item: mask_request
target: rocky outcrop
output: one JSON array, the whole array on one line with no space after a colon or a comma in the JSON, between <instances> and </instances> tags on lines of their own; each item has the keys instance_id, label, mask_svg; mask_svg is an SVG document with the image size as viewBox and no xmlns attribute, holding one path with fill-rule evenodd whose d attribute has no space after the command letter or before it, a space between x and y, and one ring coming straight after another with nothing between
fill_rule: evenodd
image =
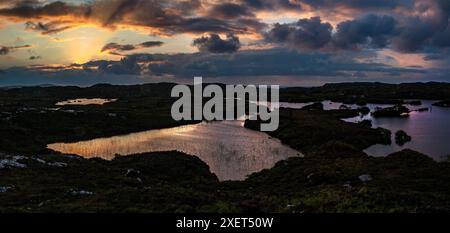
<instances>
[{"instance_id":1,"label":"rocky outcrop","mask_svg":"<svg viewBox=\"0 0 450 233\"><path fill-rule=\"evenodd\" d=\"M373 117L377 118L380 117L408 117L409 115L410 110L406 107L401 105L399 105L395 106L386 108L382 108L378 109L373 113Z\"/></svg>"}]
</instances>

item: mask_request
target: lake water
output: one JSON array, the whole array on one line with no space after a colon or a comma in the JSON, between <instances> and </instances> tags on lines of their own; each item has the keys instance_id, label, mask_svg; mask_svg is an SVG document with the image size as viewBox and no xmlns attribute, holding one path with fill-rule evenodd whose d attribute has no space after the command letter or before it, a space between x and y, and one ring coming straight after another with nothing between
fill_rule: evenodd
<instances>
[{"instance_id":1,"label":"lake water","mask_svg":"<svg viewBox=\"0 0 450 233\"><path fill-rule=\"evenodd\" d=\"M343 119L344 121L351 122L359 122L363 120L371 120L374 128L381 127L391 130L393 143L390 145L375 145L370 147L365 150L366 153L372 156L385 156L398 151L408 148L427 154L437 161L443 160L448 155L450 155L450 145L449 141L450 137L450 108L436 107L431 104L437 101L431 101L423 100L422 105L418 106L405 105L411 110L416 110L422 108L429 108L429 111L422 112L414 111L411 112L409 117L401 118L373 118L370 114L353 118ZM402 130L412 137L412 141L400 146L395 143L395 134L398 130ZM376 107L389 107L393 105L379 105L369 104L368 106L373 112Z\"/></svg>"},{"instance_id":2,"label":"lake water","mask_svg":"<svg viewBox=\"0 0 450 233\"><path fill-rule=\"evenodd\" d=\"M351 122L355 123L364 120L371 120L374 128L382 127L391 130L392 134L392 145L375 145L368 148L365 151L368 155L377 157L386 156L392 153L400 151L407 148L426 154L438 161L446 159L450 154L450 108L436 107L431 104L437 101L422 100L422 106L404 105L411 110L417 110L421 108L429 108L429 111L422 112L412 111L409 117L401 118L373 118L371 114L363 115L357 117L342 119L347 122ZM395 143L395 134L398 130L402 130L412 137L412 141L400 146ZM323 101L324 110L328 110L339 109L342 103L329 101ZM279 106L287 108L294 108L298 109L313 103L284 103L280 102ZM377 107L382 108L391 107L394 105L378 104L368 104L366 105L373 113ZM346 105L353 109L360 107L356 105Z\"/></svg>"},{"instance_id":3,"label":"lake water","mask_svg":"<svg viewBox=\"0 0 450 233\"><path fill-rule=\"evenodd\" d=\"M278 140L270 137L265 133L255 131L244 128L242 121L225 121L182 126L168 129L154 130L107 138L103 138L74 143L57 143L48 145L48 148L64 153L81 155L86 158L99 157L106 159L112 159L116 154L127 155L146 152L167 151L174 150L197 156L203 161L209 165L211 172L215 173L220 180L241 180L251 173L260 171L267 168L271 168L277 162L291 157L302 156L301 153L283 144ZM450 143L448 143L450 136L450 109L430 105L435 101L422 101L422 106L406 106L412 110L428 107L431 111L425 112L412 112L408 118L373 118L370 114L342 120L355 123L364 120L371 120L374 128L381 127L391 130L393 134L393 145L375 145L366 149L366 153L372 156L384 156L403 149L408 148L427 154L436 160L442 160L445 156L450 154ZM394 135L397 130L403 130L412 136L412 141L402 146L395 145ZM293 103L279 102L279 107L299 109L312 103ZM339 109L342 103L323 101L325 110ZM372 112L378 107L389 107L393 105L367 104ZM352 108L357 108L357 105L347 105Z\"/></svg>"},{"instance_id":4,"label":"lake water","mask_svg":"<svg viewBox=\"0 0 450 233\"><path fill-rule=\"evenodd\" d=\"M247 129L243 127L243 121L223 121L208 123L204 122L199 124L182 126L173 128L157 130L153 130L108 138L104 138L74 143L58 143L47 145L50 149L61 152L71 154L77 154L86 158L99 157L106 159L112 159L116 154L127 155L146 152L167 151L180 151L192 155L196 155L203 161L209 165L211 172L215 173L220 180L243 180L249 174L273 167L276 162L286 159L290 157L302 156L301 153L283 144L278 140L270 137L265 133Z\"/></svg>"},{"instance_id":5,"label":"lake water","mask_svg":"<svg viewBox=\"0 0 450 233\"><path fill-rule=\"evenodd\" d=\"M104 104L116 101L118 99L111 99L93 98L90 99L86 98L82 98L78 99L74 99L63 101L56 103L57 106L74 105L104 105Z\"/></svg>"}]
</instances>

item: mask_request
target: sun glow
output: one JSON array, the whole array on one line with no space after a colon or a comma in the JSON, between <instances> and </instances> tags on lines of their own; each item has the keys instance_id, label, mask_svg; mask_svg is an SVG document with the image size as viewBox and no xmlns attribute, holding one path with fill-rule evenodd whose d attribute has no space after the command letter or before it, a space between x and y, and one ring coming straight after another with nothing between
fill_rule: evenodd
<instances>
[{"instance_id":1,"label":"sun glow","mask_svg":"<svg viewBox=\"0 0 450 233\"><path fill-rule=\"evenodd\" d=\"M74 38L69 40L68 41L67 56L68 60L74 63L80 64L85 63L93 59L103 57L106 55L101 53L102 48L110 36L110 32L103 30L99 30L98 27L89 26L85 26L74 30L68 33L68 38Z\"/></svg>"}]
</instances>

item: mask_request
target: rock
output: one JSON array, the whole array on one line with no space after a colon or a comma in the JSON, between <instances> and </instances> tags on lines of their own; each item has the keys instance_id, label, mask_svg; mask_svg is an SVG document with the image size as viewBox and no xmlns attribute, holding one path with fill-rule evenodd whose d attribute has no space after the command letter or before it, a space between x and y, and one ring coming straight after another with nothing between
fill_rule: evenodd
<instances>
[{"instance_id":1,"label":"rock","mask_svg":"<svg viewBox=\"0 0 450 233\"><path fill-rule=\"evenodd\" d=\"M46 164L46 161L36 157L32 157L32 159L39 163Z\"/></svg>"},{"instance_id":2,"label":"rock","mask_svg":"<svg viewBox=\"0 0 450 233\"><path fill-rule=\"evenodd\" d=\"M63 168L61 167L66 167L68 166L67 163L59 162L50 162L52 163L47 163L48 166L56 167Z\"/></svg>"},{"instance_id":3,"label":"rock","mask_svg":"<svg viewBox=\"0 0 450 233\"><path fill-rule=\"evenodd\" d=\"M48 162L44 160L39 158L36 156L29 158L24 158L27 159L33 160L41 164L53 167L67 167L68 164L67 163L59 162Z\"/></svg>"},{"instance_id":4,"label":"rock","mask_svg":"<svg viewBox=\"0 0 450 233\"><path fill-rule=\"evenodd\" d=\"M4 193L9 191L13 188L10 186L0 186L0 193Z\"/></svg>"},{"instance_id":5,"label":"rock","mask_svg":"<svg viewBox=\"0 0 450 233\"><path fill-rule=\"evenodd\" d=\"M28 167L24 164L17 162L20 160L22 160L26 157L20 156L13 156L13 157L5 159L0 160L0 169L9 168L25 168Z\"/></svg>"},{"instance_id":6,"label":"rock","mask_svg":"<svg viewBox=\"0 0 450 233\"><path fill-rule=\"evenodd\" d=\"M295 204L287 204L286 207L291 213L303 213L305 208L305 204L302 202Z\"/></svg>"},{"instance_id":7,"label":"rock","mask_svg":"<svg viewBox=\"0 0 450 233\"><path fill-rule=\"evenodd\" d=\"M350 182L346 182L343 186L347 191L351 191L353 187L352 186Z\"/></svg>"},{"instance_id":8,"label":"rock","mask_svg":"<svg viewBox=\"0 0 450 233\"><path fill-rule=\"evenodd\" d=\"M365 174L361 175L358 177L360 181L365 182L363 183L369 182L373 180L372 176L368 174Z\"/></svg>"},{"instance_id":9,"label":"rock","mask_svg":"<svg viewBox=\"0 0 450 233\"><path fill-rule=\"evenodd\" d=\"M70 193L71 195L76 196L84 196L93 195L94 193L90 191L84 190L78 190L74 189L76 190L71 190Z\"/></svg>"},{"instance_id":10,"label":"rock","mask_svg":"<svg viewBox=\"0 0 450 233\"><path fill-rule=\"evenodd\" d=\"M135 178L139 178L141 173L140 171L133 169L128 169L125 175L127 177Z\"/></svg>"},{"instance_id":11,"label":"rock","mask_svg":"<svg viewBox=\"0 0 450 233\"><path fill-rule=\"evenodd\" d=\"M342 110L351 110L351 107L347 105L343 104L341 105L340 105L339 109Z\"/></svg>"},{"instance_id":12,"label":"rock","mask_svg":"<svg viewBox=\"0 0 450 233\"><path fill-rule=\"evenodd\" d=\"M82 158L80 156L76 155L69 155L65 154L63 155L65 158L74 159L80 160Z\"/></svg>"},{"instance_id":13,"label":"rock","mask_svg":"<svg viewBox=\"0 0 450 233\"><path fill-rule=\"evenodd\" d=\"M395 136L395 140L397 145L402 146L408 142L410 142L412 140L411 136L408 135L405 131L401 130L400 130L396 132Z\"/></svg>"},{"instance_id":14,"label":"rock","mask_svg":"<svg viewBox=\"0 0 450 233\"><path fill-rule=\"evenodd\" d=\"M32 156L34 157L22 157L23 160L31 160L39 163L45 165L53 167L65 167L69 164L61 162L48 162L36 156Z\"/></svg>"}]
</instances>

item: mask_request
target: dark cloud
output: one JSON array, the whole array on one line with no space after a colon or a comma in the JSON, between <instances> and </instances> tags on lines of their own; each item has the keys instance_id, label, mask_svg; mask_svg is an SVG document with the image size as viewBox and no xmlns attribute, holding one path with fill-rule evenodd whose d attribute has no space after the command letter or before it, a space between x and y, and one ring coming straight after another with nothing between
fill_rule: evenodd
<instances>
[{"instance_id":1,"label":"dark cloud","mask_svg":"<svg viewBox=\"0 0 450 233\"><path fill-rule=\"evenodd\" d=\"M307 50L319 49L325 46L331 39L332 27L329 23L323 23L319 17L314 17L309 19L301 19L295 23L289 24L275 24L273 28L268 32L266 37L269 42L280 43L296 48Z\"/></svg>"},{"instance_id":2,"label":"dark cloud","mask_svg":"<svg viewBox=\"0 0 450 233\"><path fill-rule=\"evenodd\" d=\"M61 16L73 15L80 16L89 16L89 8L82 5L73 5L58 1L43 5L39 4L39 2L33 1L27 4L23 4L23 2L19 2L11 8L6 8L0 9L0 15L15 17L26 18L32 18L50 16L50 17Z\"/></svg>"},{"instance_id":3,"label":"dark cloud","mask_svg":"<svg viewBox=\"0 0 450 233\"><path fill-rule=\"evenodd\" d=\"M344 7L354 9L370 10L377 9L394 9L398 7L405 6L411 7L414 3L414 0L300 0L300 1L309 5L316 9L320 9L324 8L328 9L333 8Z\"/></svg>"},{"instance_id":4,"label":"dark cloud","mask_svg":"<svg viewBox=\"0 0 450 233\"><path fill-rule=\"evenodd\" d=\"M404 52L413 52L423 48L426 42L435 32L435 28L427 22L422 21L418 17L409 21L407 25L403 26L399 29L400 34L397 37L393 38L393 47L397 50Z\"/></svg>"},{"instance_id":5,"label":"dark cloud","mask_svg":"<svg viewBox=\"0 0 450 233\"><path fill-rule=\"evenodd\" d=\"M101 51L102 52L108 51L108 52L112 54L121 55L120 53L123 52L131 51L140 49L163 46L164 43L160 41L148 41L135 45L128 44L124 45L115 43L109 43L104 46Z\"/></svg>"},{"instance_id":6,"label":"dark cloud","mask_svg":"<svg viewBox=\"0 0 450 233\"><path fill-rule=\"evenodd\" d=\"M403 52L413 52L418 51L430 46L438 48L449 46L445 41L447 28L449 23L450 9L450 4L448 0L434 0L430 1L419 1L415 10L420 15L414 16L408 16L402 17L403 23L398 27L399 34L393 40L393 48Z\"/></svg>"},{"instance_id":7,"label":"dark cloud","mask_svg":"<svg viewBox=\"0 0 450 233\"><path fill-rule=\"evenodd\" d=\"M270 49L272 50L244 51L239 51L233 54L222 53L222 54L201 53L187 54L135 54L127 56L119 61L108 61L102 60L89 62L82 65L85 70L97 70L97 72L111 73L115 74L140 75L145 74L155 76L169 76L189 78L196 76L210 77L231 76L284 76L288 75L301 76L345 76L349 73L366 72L394 73L422 73L417 69L406 69L391 67L386 65L374 63L360 63L351 56L337 56L332 53L301 53L296 51L283 49Z\"/></svg>"},{"instance_id":8,"label":"dark cloud","mask_svg":"<svg viewBox=\"0 0 450 233\"><path fill-rule=\"evenodd\" d=\"M440 54L429 54L425 56L424 59L424 60L428 61L439 60L445 59L445 56Z\"/></svg>"},{"instance_id":9,"label":"dark cloud","mask_svg":"<svg viewBox=\"0 0 450 233\"><path fill-rule=\"evenodd\" d=\"M0 6L33 6L39 4L39 0L3 0L0 2Z\"/></svg>"},{"instance_id":10,"label":"dark cloud","mask_svg":"<svg viewBox=\"0 0 450 233\"><path fill-rule=\"evenodd\" d=\"M71 28L73 26L63 26L59 27L58 24L58 23L51 22L47 23L37 22L26 22L25 25L26 29L29 30L41 32L41 34L46 35L59 33L60 32Z\"/></svg>"},{"instance_id":11,"label":"dark cloud","mask_svg":"<svg viewBox=\"0 0 450 233\"><path fill-rule=\"evenodd\" d=\"M38 60L43 58L40 56L31 56L30 55L29 60Z\"/></svg>"},{"instance_id":12,"label":"dark cloud","mask_svg":"<svg viewBox=\"0 0 450 233\"><path fill-rule=\"evenodd\" d=\"M331 25L321 22L320 18L302 19L296 23L286 24L276 24L271 28L266 35L266 41L305 50L329 49L336 49L349 50L373 48L379 49L384 48L389 48L394 49L400 52L415 52L419 51L426 52L425 49L440 49L450 47L450 29L449 22L450 10L447 5L437 4L440 3L435 1L427 2L426 1L422 4L413 9L421 13L415 16L410 16L375 14L367 14L361 17L351 20L340 22L337 26L334 33L331 33L332 29Z\"/></svg>"},{"instance_id":13,"label":"dark cloud","mask_svg":"<svg viewBox=\"0 0 450 233\"><path fill-rule=\"evenodd\" d=\"M146 41L148 42L144 42L138 45L138 47L144 48L157 47L162 46L164 43L160 41Z\"/></svg>"},{"instance_id":14,"label":"dark cloud","mask_svg":"<svg viewBox=\"0 0 450 233\"><path fill-rule=\"evenodd\" d=\"M432 39L432 44L437 47L450 47L450 23L445 30L440 32L436 33Z\"/></svg>"},{"instance_id":15,"label":"dark cloud","mask_svg":"<svg viewBox=\"0 0 450 233\"><path fill-rule=\"evenodd\" d=\"M241 4L246 6L253 10L271 10L269 11L278 10L300 10L301 8L300 1L298 0L294 1L286 0L241 0Z\"/></svg>"},{"instance_id":16,"label":"dark cloud","mask_svg":"<svg viewBox=\"0 0 450 233\"><path fill-rule=\"evenodd\" d=\"M0 47L0 55L6 55L10 53L10 48L8 47L2 47L4 46Z\"/></svg>"},{"instance_id":17,"label":"dark cloud","mask_svg":"<svg viewBox=\"0 0 450 233\"><path fill-rule=\"evenodd\" d=\"M31 45L24 45L20 46L0 46L0 56L3 55L7 55L12 52L18 49L29 48L31 48Z\"/></svg>"},{"instance_id":18,"label":"dark cloud","mask_svg":"<svg viewBox=\"0 0 450 233\"><path fill-rule=\"evenodd\" d=\"M391 16L370 14L359 19L351 20L340 23L337 27L337 31L333 37L333 42L336 47L343 49L355 49L362 46L364 47L383 48L387 46L391 37L394 35L396 29L397 21Z\"/></svg>"},{"instance_id":19,"label":"dark cloud","mask_svg":"<svg viewBox=\"0 0 450 233\"><path fill-rule=\"evenodd\" d=\"M93 61L83 64L84 70L89 70L94 69L100 72L117 74L122 75L139 75L143 73L144 68L141 64L143 62L147 62L151 61L147 59L143 59L138 56L127 56L118 61L104 61L106 60Z\"/></svg>"},{"instance_id":20,"label":"dark cloud","mask_svg":"<svg viewBox=\"0 0 450 233\"><path fill-rule=\"evenodd\" d=\"M156 0L98 0L86 3L72 4L58 1L46 4L23 5L17 5L7 8L0 8L0 16L12 18L17 21L33 22L37 20L46 22L42 23L29 23L28 28L44 32L55 33L64 30L82 23L93 23L105 27L114 28L120 25L147 27L152 33L163 34L172 34L189 32L194 33L255 33L258 29L251 26L259 26L263 23L255 24L257 20L249 10L244 10L245 7L234 4L227 4L213 5L206 1L205 3L214 7L210 8L218 14L209 16L200 16L199 12L203 6L201 1L197 0L192 2L188 1ZM240 20L245 18L247 21Z\"/></svg>"},{"instance_id":21,"label":"dark cloud","mask_svg":"<svg viewBox=\"0 0 450 233\"><path fill-rule=\"evenodd\" d=\"M238 28L243 28L245 31L245 28L238 26L234 27L225 21L218 19L212 18L208 18L199 17L195 18L191 18L183 20L179 24L171 25L169 30L173 33L178 32L192 32L197 33L210 32L221 33L219 32L238 31L236 30L242 31Z\"/></svg>"},{"instance_id":22,"label":"dark cloud","mask_svg":"<svg viewBox=\"0 0 450 233\"><path fill-rule=\"evenodd\" d=\"M450 1L446 0L401 0L397 1L385 0L370 0L366 1L348 0L299 0L315 9L319 10L323 13L335 9L357 9L363 16L338 23L334 33L332 35L332 46L329 46L327 33L323 30L324 33L313 33L303 29L294 24L275 24L268 34L269 41L276 42L280 44L302 49L318 49L327 48L352 49L379 48L391 48L401 52L411 52L424 51L431 48L437 49L450 47L450 31L449 27L450 5ZM380 10L384 14L367 14L367 12ZM315 28L320 28L317 22Z\"/></svg>"},{"instance_id":23,"label":"dark cloud","mask_svg":"<svg viewBox=\"0 0 450 233\"><path fill-rule=\"evenodd\" d=\"M221 39L219 35L215 34L212 34L208 37L201 37L193 40L193 45L197 47L200 51L204 52L219 53L230 53L235 52L239 49L241 45L238 37L232 34L228 34L226 39Z\"/></svg>"},{"instance_id":24,"label":"dark cloud","mask_svg":"<svg viewBox=\"0 0 450 233\"><path fill-rule=\"evenodd\" d=\"M222 18L227 19L229 19L241 17L253 17L254 15L248 7L244 5L241 5L233 3L224 3L217 5L213 6L209 13L213 16Z\"/></svg>"},{"instance_id":25,"label":"dark cloud","mask_svg":"<svg viewBox=\"0 0 450 233\"><path fill-rule=\"evenodd\" d=\"M113 52L118 51L122 52L124 51L128 51L135 50L136 49L134 45L129 45L131 44L126 45L122 45L115 43L108 43L103 47L101 51L103 52L108 51Z\"/></svg>"}]
</instances>

